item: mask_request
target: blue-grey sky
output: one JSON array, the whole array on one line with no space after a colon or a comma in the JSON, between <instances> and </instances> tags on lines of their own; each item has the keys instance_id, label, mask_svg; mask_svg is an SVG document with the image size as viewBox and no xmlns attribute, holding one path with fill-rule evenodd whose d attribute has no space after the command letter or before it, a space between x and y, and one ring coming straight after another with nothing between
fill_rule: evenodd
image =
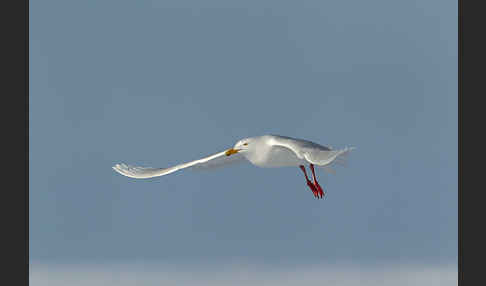
<instances>
[{"instance_id":1,"label":"blue-grey sky","mask_svg":"<svg viewBox=\"0 0 486 286\"><path fill-rule=\"evenodd\" d=\"M457 1L360 1L356 0L336 1L30 1L30 235L30 259L43 262L164 261L253 260L316 263L337 261L455 263L457 254ZM116 174L110 167L119 162L145 166L166 167L225 150L241 138L269 133L301 138L336 147L355 146L346 168L338 167L336 176L319 171L318 177L327 194L324 200L315 200L298 168L261 169L247 164L206 172L183 171L155 179L135 180Z\"/></svg>"}]
</instances>

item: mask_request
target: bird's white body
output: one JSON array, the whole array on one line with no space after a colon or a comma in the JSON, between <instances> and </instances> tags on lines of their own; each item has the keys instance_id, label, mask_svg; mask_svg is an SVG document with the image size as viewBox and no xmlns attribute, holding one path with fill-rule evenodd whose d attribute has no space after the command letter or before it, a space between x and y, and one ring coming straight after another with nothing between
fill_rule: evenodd
<instances>
[{"instance_id":1,"label":"bird's white body","mask_svg":"<svg viewBox=\"0 0 486 286\"><path fill-rule=\"evenodd\" d=\"M305 159L305 152L312 152L312 150L318 150L327 152L331 150L330 148L305 140L282 136L274 135L263 135L265 136L255 137L250 139L252 142L249 146L248 151L241 153L245 158L253 164L260 167L278 167L297 166L311 163ZM243 139L245 142L249 139Z\"/></svg>"},{"instance_id":2,"label":"bird's white body","mask_svg":"<svg viewBox=\"0 0 486 286\"><path fill-rule=\"evenodd\" d=\"M238 141L233 148L227 150L201 159L178 165L170 168L157 168L135 167L122 164L115 165L113 169L123 175L134 178L150 178L165 175L181 169L190 167L195 168L217 166L244 159L246 159L254 165L261 167L280 167L299 166L307 164L311 164L319 166L325 166L335 162L339 162L340 157L355 148L346 148L339 150L333 150L329 147L323 146L310 141L288 137L275 135L265 135L256 137L246 138Z\"/></svg>"}]
</instances>

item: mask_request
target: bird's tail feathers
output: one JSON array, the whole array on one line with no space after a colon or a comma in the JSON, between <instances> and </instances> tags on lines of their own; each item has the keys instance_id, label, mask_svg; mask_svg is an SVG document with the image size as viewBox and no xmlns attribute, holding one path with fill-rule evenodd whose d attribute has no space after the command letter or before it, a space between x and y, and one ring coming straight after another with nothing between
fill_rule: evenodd
<instances>
[{"instance_id":1,"label":"bird's tail feathers","mask_svg":"<svg viewBox=\"0 0 486 286\"><path fill-rule=\"evenodd\" d=\"M331 164L334 163L341 166L346 167L348 167L348 156L350 152L351 151L357 148L353 147L345 147L344 149L338 150L338 154Z\"/></svg>"}]
</instances>

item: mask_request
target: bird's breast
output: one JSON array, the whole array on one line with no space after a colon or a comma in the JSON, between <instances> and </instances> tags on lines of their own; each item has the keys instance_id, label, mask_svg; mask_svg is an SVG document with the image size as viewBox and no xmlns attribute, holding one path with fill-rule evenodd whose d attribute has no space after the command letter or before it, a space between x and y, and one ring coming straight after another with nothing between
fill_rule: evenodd
<instances>
[{"instance_id":1,"label":"bird's breast","mask_svg":"<svg viewBox=\"0 0 486 286\"><path fill-rule=\"evenodd\" d=\"M247 158L251 163L257 166L262 167L275 167L296 166L304 164L305 162L304 160L297 157L294 152L284 147L276 146L272 146L270 147L261 148L253 152L249 152Z\"/></svg>"}]
</instances>

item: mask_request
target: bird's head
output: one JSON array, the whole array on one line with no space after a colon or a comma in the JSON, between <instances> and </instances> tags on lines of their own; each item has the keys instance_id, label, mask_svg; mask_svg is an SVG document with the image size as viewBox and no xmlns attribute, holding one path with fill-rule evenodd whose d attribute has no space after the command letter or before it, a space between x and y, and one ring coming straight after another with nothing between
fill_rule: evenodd
<instances>
[{"instance_id":1,"label":"bird's head","mask_svg":"<svg viewBox=\"0 0 486 286\"><path fill-rule=\"evenodd\" d=\"M225 156L229 156L236 153L248 151L251 147L252 139L250 138L246 138L240 140L235 144L233 148L228 149L225 154L227 155Z\"/></svg>"}]
</instances>

